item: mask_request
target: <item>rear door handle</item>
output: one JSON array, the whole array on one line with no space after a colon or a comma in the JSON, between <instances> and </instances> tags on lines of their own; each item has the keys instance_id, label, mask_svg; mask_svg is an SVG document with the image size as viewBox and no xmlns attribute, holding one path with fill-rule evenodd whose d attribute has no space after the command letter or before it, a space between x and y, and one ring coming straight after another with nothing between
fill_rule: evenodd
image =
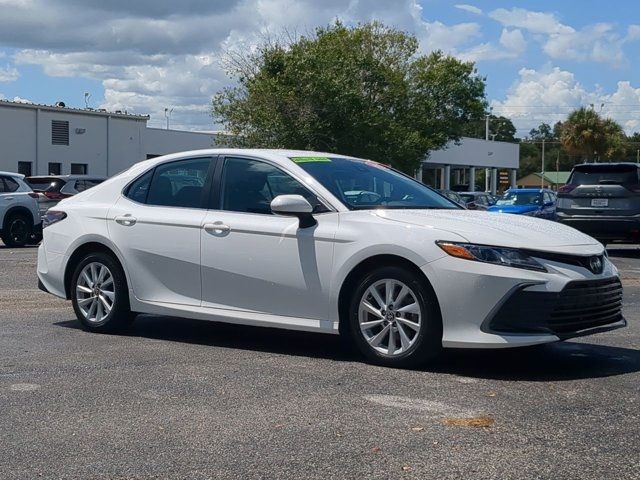
<instances>
[{"instance_id":1,"label":"rear door handle","mask_svg":"<svg viewBox=\"0 0 640 480\"><path fill-rule=\"evenodd\" d=\"M212 223L206 223L203 227L205 231L216 234L225 233L229 232L231 229L228 225L224 224L220 221Z\"/></svg>"},{"instance_id":2,"label":"rear door handle","mask_svg":"<svg viewBox=\"0 0 640 480\"><path fill-rule=\"evenodd\" d=\"M14 199L14 197L5 197L4 196L5 200L9 201Z\"/></svg>"},{"instance_id":3,"label":"rear door handle","mask_svg":"<svg viewBox=\"0 0 640 480\"><path fill-rule=\"evenodd\" d=\"M127 215L116 216L114 220L119 224L125 226L132 226L136 224L137 220L137 219L129 214L125 214Z\"/></svg>"}]
</instances>

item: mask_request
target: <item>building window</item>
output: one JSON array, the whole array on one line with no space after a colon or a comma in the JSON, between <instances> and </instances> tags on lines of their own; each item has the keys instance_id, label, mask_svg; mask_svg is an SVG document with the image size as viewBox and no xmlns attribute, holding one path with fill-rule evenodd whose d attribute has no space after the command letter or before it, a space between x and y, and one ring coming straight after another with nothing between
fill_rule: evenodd
<instances>
[{"instance_id":1,"label":"building window","mask_svg":"<svg viewBox=\"0 0 640 480\"><path fill-rule=\"evenodd\" d=\"M51 137L52 145L69 145L69 121L51 120Z\"/></svg>"},{"instance_id":2,"label":"building window","mask_svg":"<svg viewBox=\"0 0 640 480\"><path fill-rule=\"evenodd\" d=\"M28 177L32 175L32 163L30 162L18 162L18 173L19 173Z\"/></svg>"},{"instance_id":3,"label":"building window","mask_svg":"<svg viewBox=\"0 0 640 480\"><path fill-rule=\"evenodd\" d=\"M48 164L48 174L51 175L61 175L61 163L55 162L51 162L49 163Z\"/></svg>"},{"instance_id":4,"label":"building window","mask_svg":"<svg viewBox=\"0 0 640 480\"><path fill-rule=\"evenodd\" d=\"M84 175L88 173L88 171L87 164L72 163L71 166L71 174L78 175Z\"/></svg>"}]
</instances>

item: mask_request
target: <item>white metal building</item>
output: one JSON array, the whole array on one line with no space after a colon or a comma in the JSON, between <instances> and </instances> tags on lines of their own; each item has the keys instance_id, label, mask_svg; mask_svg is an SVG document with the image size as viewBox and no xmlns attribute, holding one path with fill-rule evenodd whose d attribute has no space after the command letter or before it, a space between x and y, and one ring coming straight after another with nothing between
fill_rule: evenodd
<instances>
[{"instance_id":1,"label":"white metal building","mask_svg":"<svg viewBox=\"0 0 640 480\"><path fill-rule=\"evenodd\" d=\"M155 156L187 150L213 147L217 145L218 135L214 134L151 128L147 127L148 116L134 115L123 112L109 112L101 110L77 109L55 106L0 101L0 170L17 172L29 175L84 173L111 176L139 161Z\"/></svg>"},{"instance_id":2,"label":"white metal building","mask_svg":"<svg viewBox=\"0 0 640 480\"><path fill-rule=\"evenodd\" d=\"M418 172L418 178L436 188L447 190L453 185L467 185L470 191L475 190L477 169L484 169L488 170L486 190L495 193L498 187L498 170L507 174L506 184L512 187L516 187L516 171L519 167L519 144L515 143L502 142L463 137L459 143L451 142L444 149L430 152L429 156L423 161L421 171Z\"/></svg>"}]
</instances>

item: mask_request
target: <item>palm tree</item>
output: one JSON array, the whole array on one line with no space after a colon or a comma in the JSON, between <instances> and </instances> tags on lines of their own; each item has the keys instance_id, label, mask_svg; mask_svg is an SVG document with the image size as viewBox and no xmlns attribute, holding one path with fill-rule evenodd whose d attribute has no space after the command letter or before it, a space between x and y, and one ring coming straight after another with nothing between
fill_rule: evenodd
<instances>
[{"instance_id":1,"label":"palm tree","mask_svg":"<svg viewBox=\"0 0 640 480\"><path fill-rule=\"evenodd\" d=\"M560 140L565 150L571 155L578 155L588 161L598 158L610 159L623 156L625 135L621 126L612 119L603 119L595 110L582 107L572 112L560 127Z\"/></svg>"},{"instance_id":2,"label":"palm tree","mask_svg":"<svg viewBox=\"0 0 640 480\"><path fill-rule=\"evenodd\" d=\"M565 150L571 155L579 155L588 161L593 159L595 155L602 151L605 144L605 135L603 129L602 120L598 114L593 109L589 109L582 107L572 112L567 119L562 125L560 140Z\"/></svg>"}]
</instances>

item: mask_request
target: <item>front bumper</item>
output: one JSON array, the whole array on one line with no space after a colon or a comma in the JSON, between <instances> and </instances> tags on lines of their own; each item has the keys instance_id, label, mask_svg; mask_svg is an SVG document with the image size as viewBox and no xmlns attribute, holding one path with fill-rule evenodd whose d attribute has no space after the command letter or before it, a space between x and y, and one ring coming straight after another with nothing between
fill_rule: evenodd
<instances>
[{"instance_id":1,"label":"front bumper","mask_svg":"<svg viewBox=\"0 0 640 480\"><path fill-rule=\"evenodd\" d=\"M574 326L550 325L551 299L564 296L563 292L573 283L618 278L617 268L606 258L602 273L594 274L580 262L568 263L562 254L558 260L535 258L546 267L547 272L541 272L489 264L448 257L444 257L423 266L422 270L430 282L437 297L443 324L443 346L454 348L506 348L533 345L558 341L563 339L597 332L604 328L618 328L626 324L623 318L610 318L611 322L580 322ZM519 308L506 311L508 299L515 296L519 291L533 295L520 303ZM491 323L494 318L500 318L502 323Z\"/></svg>"},{"instance_id":2,"label":"front bumper","mask_svg":"<svg viewBox=\"0 0 640 480\"><path fill-rule=\"evenodd\" d=\"M557 219L559 222L578 230L600 240L638 241L640 238L640 216L596 216L574 215L568 215L558 211Z\"/></svg>"},{"instance_id":3,"label":"front bumper","mask_svg":"<svg viewBox=\"0 0 640 480\"><path fill-rule=\"evenodd\" d=\"M559 292L527 290L531 285L524 284L512 290L481 326L481 330L487 333L508 334L550 334L564 339L627 326L622 313L622 300L623 290L619 277L590 280L572 280Z\"/></svg>"}]
</instances>

